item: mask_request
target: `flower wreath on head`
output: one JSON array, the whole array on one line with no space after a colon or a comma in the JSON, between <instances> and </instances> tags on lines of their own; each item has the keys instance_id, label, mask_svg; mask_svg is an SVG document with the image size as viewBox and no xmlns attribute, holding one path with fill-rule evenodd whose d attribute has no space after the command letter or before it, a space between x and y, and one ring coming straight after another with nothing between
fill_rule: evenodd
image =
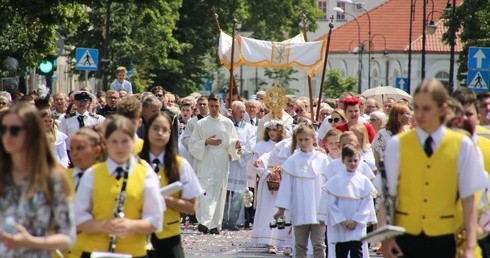
<instances>
[{"instance_id":1,"label":"flower wreath on head","mask_svg":"<svg viewBox=\"0 0 490 258\"><path fill-rule=\"evenodd\" d=\"M283 121L277 120L273 120L269 121L264 124L264 128L268 128L272 126L283 125L282 122Z\"/></svg>"}]
</instances>

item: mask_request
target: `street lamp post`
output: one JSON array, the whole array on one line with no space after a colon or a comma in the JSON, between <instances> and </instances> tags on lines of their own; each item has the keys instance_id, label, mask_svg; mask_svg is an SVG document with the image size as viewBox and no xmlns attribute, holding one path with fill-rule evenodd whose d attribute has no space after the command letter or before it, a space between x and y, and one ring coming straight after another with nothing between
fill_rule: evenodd
<instances>
[{"instance_id":1,"label":"street lamp post","mask_svg":"<svg viewBox=\"0 0 490 258\"><path fill-rule=\"evenodd\" d=\"M389 63L388 56L387 58L388 53L386 45L386 37L382 34L374 34L371 40L374 41L374 39L378 36L383 38L384 42L383 59L384 59L386 63L385 64L386 67L385 72L385 85L388 86L389 84L388 80L389 72Z\"/></svg>"},{"instance_id":2,"label":"street lamp post","mask_svg":"<svg viewBox=\"0 0 490 258\"><path fill-rule=\"evenodd\" d=\"M359 22L355 16L347 12L341 8L340 7L336 7L332 10L339 13L343 13L352 17L355 22L357 23L358 31L358 63L359 61L358 68L358 93L362 93L362 53L364 48L364 44L361 41L360 31L361 31Z\"/></svg>"},{"instance_id":3,"label":"street lamp post","mask_svg":"<svg viewBox=\"0 0 490 258\"><path fill-rule=\"evenodd\" d=\"M110 21L111 11L110 6L111 8L111 2L110 0L106 0L106 14L105 35L105 44L104 57L106 61L107 59L107 67L105 67L105 70L103 76L103 89L107 91L109 88L108 81L109 69L109 65L108 60L110 60Z\"/></svg>"},{"instance_id":4,"label":"street lamp post","mask_svg":"<svg viewBox=\"0 0 490 258\"><path fill-rule=\"evenodd\" d=\"M456 6L456 0L452 0L451 12L450 33L450 37L449 41L450 45L450 60L449 81L449 92L452 93L455 87L454 82L454 72L455 56L456 34L455 12Z\"/></svg>"},{"instance_id":5,"label":"street lamp post","mask_svg":"<svg viewBox=\"0 0 490 258\"><path fill-rule=\"evenodd\" d=\"M409 39L408 67L407 90L407 92L411 92L411 72L412 50L412 30L413 20L415 20L415 7L418 0L411 0L410 20ZM423 21L422 36L421 67L421 79L424 80L426 71L425 70L426 62L425 58L426 52L426 26L427 28L426 9L428 0L423 0ZM432 11L434 11L434 2L435 1L431 0L432 4Z\"/></svg>"},{"instance_id":6,"label":"street lamp post","mask_svg":"<svg viewBox=\"0 0 490 258\"><path fill-rule=\"evenodd\" d=\"M354 5L359 8L361 9L366 13L368 20L368 88L371 88L371 63L370 65L371 57L371 45L372 41L371 34L372 33L371 28L371 22L369 13L367 9L362 6L362 4L353 3L352 0L343 0L339 1L347 4Z\"/></svg>"}]
</instances>

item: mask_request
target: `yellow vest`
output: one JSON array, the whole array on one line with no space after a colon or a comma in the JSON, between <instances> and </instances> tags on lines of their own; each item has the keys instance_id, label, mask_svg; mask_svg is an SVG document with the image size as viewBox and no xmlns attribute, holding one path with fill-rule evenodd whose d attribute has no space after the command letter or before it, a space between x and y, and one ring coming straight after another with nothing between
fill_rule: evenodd
<instances>
[{"instance_id":1,"label":"yellow vest","mask_svg":"<svg viewBox=\"0 0 490 258\"><path fill-rule=\"evenodd\" d=\"M93 204L92 213L93 219L98 221L112 219L116 204L116 200L121 190L123 179L116 180L114 176L109 173L106 162L93 165L94 173L94 182L92 198ZM124 210L125 218L136 220L141 219L141 214L143 206L144 185L147 168L138 162L132 172L129 175L126 188L126 197L124 205ZM126 237L117 239L115 252L118 253L130 254L134 256L142 256L146 255L146 250L147 238L145 234L132 233ZM107 251L110 239L108 234L102 233L94 233L92 234L87 234L87 238L84 247L84 251L88 252L99 251Z\"/></svg>"},{"instance_id":2,"label":"yellow vest","mask_svg":"<svg viewBox=\"0 0 490 258\"><path fill-rule=\"evenodd\" d=\"M138 155L142 150L144 142L144 140L140 138L138 138L135 143L133 151L133 154Z\"/></svg>"},{"instance_id":3,"label":"yellow vest","mask_svg":"<svg viewBox=\"0 0 490 258\"><path fill-rule=\"evenodd\" d=\"M485 170L489 173L490 173L490 139L486 138L482 136L480 136L479 135L477 144L479 148L482 153L483 157L484 165Z\"/></svg>"},{"instance_id":4,"label":"yellow vest","mask_svg":"<svg viewBox=\"0 0 490 258\"><path fill-rule=\"evenodd\" d=\"M438 236L454 233L458 180L457 168L459 151L464 135L455 132L448 129L438 146L430 158L425 153L418 141L417 135L415 130L406 133L400 136L400 169L398 189L398 205L395 212L395 224L404 227L409 234L418 235L423 231L427 236Z\"/></svg>"},{"instance_id":5,"label":"yellow vest","mask_svg":"<svg viewBox=\"0 0 490 258\"><path fill-rule=\"evenodd\" d=\"M159 232L155 233L155 234L159 239L163 239L178 235L181 233L180 226L180 219L181 217L180 212L174 209L167 206L167 207L164 213L163 226L163 230ZM163 165L158 173L160 180L161 187L168 185L168 179L165 172ZM180 170L183 158L181 156L177 156L177 166ZM171 195L171 196L177 199L180 199L181 191L179 191Z\"/></svg>"}]
</instances>

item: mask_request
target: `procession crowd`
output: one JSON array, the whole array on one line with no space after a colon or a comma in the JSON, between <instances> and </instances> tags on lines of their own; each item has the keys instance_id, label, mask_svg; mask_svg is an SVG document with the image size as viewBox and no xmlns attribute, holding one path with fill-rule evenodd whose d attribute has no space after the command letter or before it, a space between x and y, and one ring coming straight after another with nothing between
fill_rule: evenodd
<instances>
[{"instance_id":1,"label":"procession crowd","mask_svg":"<svg viewBox=\"0 0 490 258\"><path fill-rule=\"evenodd\" d=\"M40 97L35 91L22 97L0 92L0 242L1 257L89 257L95 252L111 252L129 254L135 257L185 257L180 235L180 223L194 223L202 234L220 234L222 230L252 229L250 243L263 247L265 252L298 257L369 257L370 249L387 257L490 257L490 241L486 234L490 219L483 216L490 206L490 200L485 199L489 181L486 171L490 171L490 92L477 94L462 87L450 95L437 80L423 80L410 100L393 96L365 96L349 92L327 98L321 102L303 97L281 100L271 97L272 90L257 92L255 99L244 100L233 90L227 91L224 100L215 94L205 97L197 93L182 98L157 85L147 92L133 94L130 83L125 80L126 70L121 66L109 91L93 94L88 87L69 93L55 92L52 96ZM378 243L361 242L361 237L385 224L389 215L392 222L406 230L404 235ZM385 207L385 197L394 202L393 212ZM177 189L165 195L160 189ZM455 239L463 230L466 237Z\"/></svg>"}]
</instances>

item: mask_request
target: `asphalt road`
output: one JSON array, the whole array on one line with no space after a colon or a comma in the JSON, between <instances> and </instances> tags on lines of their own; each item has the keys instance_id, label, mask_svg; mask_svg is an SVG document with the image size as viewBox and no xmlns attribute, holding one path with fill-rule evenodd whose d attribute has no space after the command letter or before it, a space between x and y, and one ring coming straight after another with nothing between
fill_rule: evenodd
<instances>
[{"instance_id":1,"label":"asphalt road","mask_svg":"<svg viewBox=\"0 0 490 258\"><path fill-rule=\"evenodd\" d=\"M229 231L224 230L218 235L203 234L196 229L196 226L189 226L183 228L182 238L185 254L187 258L204 257L231 257L235 258L264 257L285 257L281 251L274 255L266 253L264 247L255 247L250 244L250 240L251 230ZM372 252L370 257L382 257L376 255Z\"/></svg>"}]
</instances>

